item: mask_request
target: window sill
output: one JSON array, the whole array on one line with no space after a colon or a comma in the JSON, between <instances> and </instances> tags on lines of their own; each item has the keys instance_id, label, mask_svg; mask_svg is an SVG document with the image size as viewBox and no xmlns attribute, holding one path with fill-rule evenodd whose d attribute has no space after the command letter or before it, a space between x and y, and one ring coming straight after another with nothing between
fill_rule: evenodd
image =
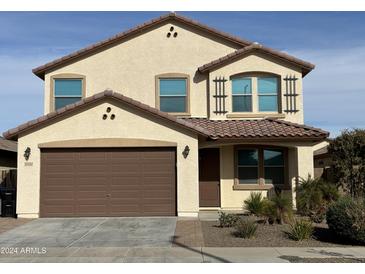
<instances>
[{"instance_id":1,"label":"window sill","mask_svg":"<svg viewBox=\"0 0 365 274\"><path fill-rule=\"evenodd\" d=\"M168 114L179 117L191 117L191 114L189 113L182 113L168 112Z\"/></svg>"},{"instance_id":2,"label":"window sill","mask_svg":"<svg viewBox=\"0 0 365 274\"><path fill-rule=\"evenodd\" d=\"M257 114L251 113L231 113L226 115L227 118L272 118L283 119L285 118L285 114L281 113L255 113Z\"/></svg>"},{"instance_id":3,"label":"window sill","mask_svg":"<svg viewBox=\"0 0 365 274\"><path fill-rule=\"evenodd\" d=\"M262 185L256 184L245 184L247 185L241 184L234 184L233 186L233 190L269 190L275 187L284 190L290 190L290 187L291 186L282 184L280 185L266 184Z\"/></svg>"},{"instance_id":4,"label":"window sill","mask_svg":"<svg viewBox=\"0 0 365 274\"><path fill-rule=\"evenodd\" d=\"M234 184L233 186L233 190L268 190L274 187L273 185L269 184L262 185L256 184Z\"/></svg>"}]
</instances>

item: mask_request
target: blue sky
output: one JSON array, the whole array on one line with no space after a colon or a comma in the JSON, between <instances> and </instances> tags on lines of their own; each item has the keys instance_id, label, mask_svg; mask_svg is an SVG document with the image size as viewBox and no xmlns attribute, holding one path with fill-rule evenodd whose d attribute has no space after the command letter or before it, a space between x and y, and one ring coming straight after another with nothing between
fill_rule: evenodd
<instances>
[{"instance_id":1,"label":"blue sky","mask_svg":"<svg viewBox=\"0 0 365 274\"><path fill-rule=\"evenodd\" d=\"M316 69L304 78L304 107L306 124L323 128L330 131L332 137L345 128L360 127L365 128L365 88L363 83L365 76L365 13L323 12L180 12L184 15L224 31L288 53L316 64ZM43 114L43 81L31 73L31 69L56 58L62 56L160 15L165 12L51 12L44 13L25 12L0 12L0 133Z\"/></svg>"}]
</instances>

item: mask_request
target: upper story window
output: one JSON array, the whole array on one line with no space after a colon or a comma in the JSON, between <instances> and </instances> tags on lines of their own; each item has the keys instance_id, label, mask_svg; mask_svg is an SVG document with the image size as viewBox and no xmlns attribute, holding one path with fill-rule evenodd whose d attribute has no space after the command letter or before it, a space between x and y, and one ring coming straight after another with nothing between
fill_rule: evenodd
<instances>
[{"instance_id":1,"label":"upper story window","mask_svg":"<svg viewBox=\"0 0 365 274\"><path fill-rule=\"evenodd\" d=\"M233 79L232 82L232 111L235 112L251 112L252 110L252 79L250 78L239 78L237 79Z\"/></svg>"},{"instance_id":2,"label":"upper story window","mask_svg":"<svg viewBox=\"0 0 365 274\"><path fill-rule=\"evenodd\" d=\"M83 89L83 79L71 78L73 79L67 79L61 78L63 79L54 79L54 109L56 110L65 106L76 102L82 99Z\"/></svg>"},{"instance_id":3,"label":"upper story window","mask_svg":"<svg viewBox=\"0 0 365 274\"><path fill-rule=\"evenodd\" d=\"M258 77L257 79L257 83L258 97L259 111L266 112L264 111L273 112L277 112L278 110L278 82L276 77Z\"/></svg>"},{"instance_id":4,"label":"upper story window","mask_svg":"<svg viewBox=\"0 0 365 274\"><path fill-rule=\"evenodd\" d=\"M279 102L278 98L279 92L279 78L274 76L267 76L256 75L252 76L233 77L231 81L232 89L232 112L279 112Z\"/></svg>"},{"instance_id":5,"label":"upper story window","mask_svg":"<svg viewBox=\"0 0 365 274\"><path fill-rule=\"evenodd\" d=\"M156 100L157 98L157 107L162 111L174 114L185 114L189 113L189 103L188 99L189 95L188 82L189 81L188 77L177 75L172 74L168 76L163 76L157 77L157 90L158 94Z\"/></svg>"}]
</instances>

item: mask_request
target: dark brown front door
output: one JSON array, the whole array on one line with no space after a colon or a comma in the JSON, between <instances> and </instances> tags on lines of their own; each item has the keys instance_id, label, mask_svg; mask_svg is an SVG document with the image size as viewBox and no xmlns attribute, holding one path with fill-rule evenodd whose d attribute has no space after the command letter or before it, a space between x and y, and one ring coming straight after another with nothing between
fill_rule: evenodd
<instances>
[{"instance_id":1,"label":"dark brown front door","mask_svg":"<svg viewBox=\"0 0 365 274\"><path fill-rule=\"evenodd\" d=\"M199 187L200 207L220 207L220 159L219 148L208 148L206 149L199 149Z\"/></svg>"},{"instance_id":2,"label":"dark brown front door","mask_svg":"<svg viewBox=\"0 0 365 274\"><path fill-rule=\"evenodd\" d=\"M175 148L97 148L73 149L43 149L41 155L41 180L40 213L41 217L69 217L92 216L176 216L176 186L175 163L176 153Z\"/></svg>"}]
</instances>

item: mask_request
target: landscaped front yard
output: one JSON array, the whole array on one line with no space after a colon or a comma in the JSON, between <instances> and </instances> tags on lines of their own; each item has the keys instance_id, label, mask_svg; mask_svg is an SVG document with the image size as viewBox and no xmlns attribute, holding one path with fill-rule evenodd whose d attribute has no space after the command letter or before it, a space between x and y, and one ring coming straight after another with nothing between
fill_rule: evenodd
<instances>
[{"instance_id":1,"label":"landscaped front yard","mask_svg":"<svg viewBox=\"0 0 365 274\"><path fill-rule=\"evenodd\" d=\"M353 244L343 241L341 242L338 237L332 234L327 225L323 223L321 224L314 224L314 230L313 235L310 239L301 241L295 241L289 238L289 237L285 232L290 229L288 224L281 225L277 224L272 225L268 224L258 224L256 233L254 237L249 239L241 238L234 236L235 228L233 227L220 227L218 221L203 221L201 224L204 242L204 246L209 247L319 247L350 246ZM248 218L245 216L241 218Z\"/></svg>"}]
</instances>

